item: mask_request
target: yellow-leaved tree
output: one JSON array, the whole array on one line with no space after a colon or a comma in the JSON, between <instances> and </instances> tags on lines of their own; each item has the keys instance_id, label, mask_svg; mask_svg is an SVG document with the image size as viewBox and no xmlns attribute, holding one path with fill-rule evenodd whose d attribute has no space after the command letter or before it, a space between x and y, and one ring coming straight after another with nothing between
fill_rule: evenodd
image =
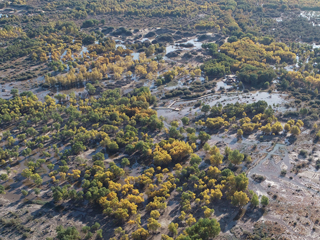
<instances>
[{"instance_id":1,"label":"yellow-leaved tree","mask_svg":"<svg viewBox=\"0 0 320 240\"><path fill-rule=\"evenodd\" d=\"M241 191L236 191L232 197L231 196L231 201L233 205L242 207L248 203L249 202L249 198L248 198L247 194Z\"/></svg>"},{"instance_id":2,"label":"yellow-leaved tree","mask_svg":"<svg viewBox=\"0 0 320 240\"><path fill-rule=\"evenodd\" d=\"M165 144L163 148L168 151L170 155L174 161L179 161L190 155L193 151L192 147L189 145L190 144L183 141L175 140L171 143L169 143Z\"/></svg>"}]
</instances>

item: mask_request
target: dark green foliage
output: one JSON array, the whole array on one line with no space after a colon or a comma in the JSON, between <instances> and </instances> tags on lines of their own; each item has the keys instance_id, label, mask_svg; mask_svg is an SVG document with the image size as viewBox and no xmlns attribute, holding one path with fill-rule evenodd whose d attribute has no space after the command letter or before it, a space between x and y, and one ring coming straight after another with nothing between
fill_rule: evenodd
<instances>
[{"instance_id":1,"label":"dark green foliage","mask_svg":"<svg viewBox=\"0 0 320 240\"><path fill-rule=\"evenodd\" d=\"M76 228L74 227L67 227L66 229L61 226L61 225L56 228L57 235L57 239L62 240L75 240L80 239L80 235Z\"/></svg>"},{"instance_id":2,"label":"dark green foliage","mask_svg":"<svg viewBox=\"0 0 320 240\"><path fill-rule=\"evenodd\" d=\"M86 28L91 27L95 25L99 24L99 21L94 19L89 19L91 20L85 20L82 25L82 28Z\"/></svg>"},{"instance_id":3,"label":"dark green foliage","mask_svg":"<svg viewBox=\"0 0 320 240\"><path fill-rule=\"evenodd\" d=\"M233 64L237 61L222 53L217 52L217 53L214 54L215 59L210 60L201 65L201 69L207 74L205 75L211 76L217 78L222 77L226 74L230 74L231 72L230 68L232 64Z\"/></svg>"},{"instance_id":4,"label":"dark green foliage","mask_svg":"<svg viewBox=\"0 0 320 240\"><path fill-rule=\"evenodd\" d=\"M245 83L249 84L253 86L263 86L265 82L269 82L270 83L276 76L276 75L273 69L271 68L264 69L264 68L257 67L247 64L243 67L242 67L238 74L239 80Z\"/></svg>"},{"instance_id":5,"label":"dark green foliage","mask_svg":"<svg viewBox=\"0 0 320 240\"><path fill-rule=\"evenodd\" d=\"M220 226L219 222L215 219L204 218L200 218L193 226L187 228L186 231L188 234L191 240L198 240L200 239L205 240L216 237L219 234L220 230Z\"/></svg>"},{"instance_id":6,"label":"dark green foliage","mask_svg":"<svg viewBox=\"0 0 320 240\"><path fill-rule=\"evenodd\" d=\"M94 43L96 39L95 36L91 35L87 35L83 38L82 43L85 45L89 45Z\"/></svg>"},{"instance_id":7,"label":"dark green foliage","mask_svg":"<svg viewBox=\"0 0 320 240\"><path fill-rule=\"evenodd\" d=\"M190 165L194 165L195 164L199 165L200 164L202 160L198 155L194 154L191 155Z\"/></svg>"},{"instance_id":8,"label":"dark green foliage","mask_svg":"<svg viewBox=\"0 0 320 240\"><path fill-rule=\"evenodd\" d=\"M5 192L5 187L2 185L0 185L0 194L6 193Z\"/></svg>"}]
</instances>

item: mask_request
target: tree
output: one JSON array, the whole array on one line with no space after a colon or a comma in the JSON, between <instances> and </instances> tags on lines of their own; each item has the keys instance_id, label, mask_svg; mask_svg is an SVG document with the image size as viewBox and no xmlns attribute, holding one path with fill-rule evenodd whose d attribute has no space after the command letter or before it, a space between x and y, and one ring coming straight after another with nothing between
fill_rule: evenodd
<instances>
[{"instance_id":1,"label":"tree","mask_svg":"<svg viewBox=\"0 0 320 240\"><path fill-rule=\"evenodd\" d=\"M280 134L278 133L280 132L284 129L283 128L280 122L277 121L276 123L272 125L272 132L276 134Z\"/></svg>"},{"instance_id":2,"label":"tree","mask_svg":"<svg viewBox=\"0 0 320 240\"><path fill-rule=\"evenodd\" d=\"M188 220L187 218L186 222L188 225L189 226L190 226L198 221L192 216L194 215L190 214L189 213Z\"/></svg>"},{"instance_id":3,"label":"tree","mask_svg":"<svg viewBox=\"0 0 320 240\"><path fill-rule=\"evenodd\" d=\"M14 97L18 96L19 92L19 90L17 89L13 89L15 88L11 89L11 93Z\"/></svg>"},{"instance_id":4,"label":"tree","mask_svg":"<svg viewBox=\"0 0 320 240\"><path fill-rule=\"evenodd\" d=\"M40 188L35 188L34 191L35 194L38 195L40 194L41 190Z\"/></svg>"},{"instance_id":5,"label":"tree","mask_svg":"<svg viewBox=\"0 0 320 240\"><path fill-rule=\"evenodd\" d=\"M178 129L176 127L172 126L171 128L170 126L169 133L170 138L175 138L177 139L181 137L182 136Z\"/></svg>"},{"instance_id":6,"label":"tree","mask_svg":"<svg viewBox=\"0 0 320 240\"><path fill-rule=\"evenodd\" d=\"M130 164L130 160L129 162L128 158L123 158L121 161L121 166L123 167L131 165Z\"/></svg>"},{"instance_id":7,"label":"tree","mask_svg":"<svg viewBox=\"0 0 320 240\"><path fill-rule=\"evenodd\" d=\"M201 143L202 144L206 142L210 139L210 135L203 131L200 131L199 134L198 138L200 139Z\"/></svg>"},{"instance_id":8,"label":"tree","mask_svg":"<svg viewBox=\"0 0 320 240\"><path fill-rule=\"evenodd\" d=\"M26 135L24 134L21 134L17 135L17 138L21 141L22 141L26 139Z\"/></svg>"},{"instance_id":9,"label":"tree","mask_svg":"<svg viewBox=\"0 0 320 240\"><path fill-rule=\"evenodd\" d=\"M25 196L26 196L30 193L29 192L25 190L21 190L21 193Z\"/></svg>"},{"instance_id":10,"label":"tree","mask_svg":"<svg viewBox=\"0 0 320 240\"><path fill-rule=\"evenodd\" d=\"M206 152L210 150L210 145L207 143L205 143L203 147L203 148Z\"/></svg>"},{"instance_id":11,"label":"tree","mask_svg":"<svg viewBox=\"0 0 320 240\"><path fill-rule=\"evenodd\" d=\"M254 193L251 200L251 204L255 207L257 207L259 204L259 199L257 195L257 194Z\"/></svg>"},{"instance_id":12,"label":"tree","mask_svg":"<svg viewBox=\"0 0 320 240\"><path fill-rule=\"evenodd\" d=\"M61 225L56 228L57 236L56 238L60 240L74 240L81 239L79 233L75 227L68 227L65 229Z\"/></svg>"},{"instance_id":13,"label":"tree","mask_svg":"<svg viewBox=\"0 0 320 240\"><path fill-rule=\"evenodd\" d=\"M157 220L153 218L149 218L148 221L147 226L149 231L156 231L157 229L161 227L161 225Z\"/></svg>"},{"instance_id":14,"label":"tree","mask_svg":"<svg viewBox=\"0 0 320 240\"><path fill-rule=\"evenodd\" d=\"M242 135L243 137L243 133L242 129L238 129L237 132L237 138L240 139L241 139Z\"/></svg>"},{"instance_id":15,"label":"tree","mask_svg":"<svg viewBox=\"0 0 320 240\"><path fill-rule=\"evenodd\" d=\"M29 169L27 168L23 170L21 174L23 177L27 178L31 177L32 173L33 172Z\"/></svg>"},{"instance_id":16,"label":"tree","mask_svg":"<svg viewBox=\"0 0 320 240\"><path fill-rule=\"evenodd\" d=\"M106 145L106 147L109 151L114 152L116 152L119 148L119 147L116 141L109 140Z\"/></svg>"},{"instance_id":17,"label":"tree","mask_svg":"<svg viewBox=\"0 0 320 240\"><path fill-rule=\"evenodd\" d=\"M179 124L179 122L177 121L173 121L169 124L173 127L178 128Z\"/></svg>"},{"instance_id":18,"label":"tree","mask_svg":"<svg viewBox=\"0 0 320 240\"><path fill-rule=\"evenodd\" d=\"M204 214L206 218L209 218L212 214L213 212L214 214L214 209L211 209L205 206L204 209Z\"/></svg>"},{"instance_id":19,"label":"tree","mask_svg":"<svg viewBox=\"0 0 320 240\"><path fill-rule=\"evenodd\" d=\"M150 214L151 218L158 219L160 216L160 214L158 210L152 210Z\"/></svg>"},{"instance_id":20,"label":"tree","mask_svg":"<svg viewBox=\"0 0 320 240\"><path fill-rule=\"evenodd\" d=\"M241 164L244 158L244 155L242 154L237 150L234 150L230 152L228 156L228 160L232 163L236 165L237 165Z\"/></svg>"},{"instance_id":21,"label":"tree","mask_svg":"<svg viewBox=\"0 0 320 240\"><path fill-rule=\"evenodd\" d=\"M183 141L174 140L171 144L169 143L165 144L163 148L169 152L171 157L172 157L172 160L177 161L181 160L190 155L193 151L192 147L187 143Z\"/></svg>"},{"instance_id":22,"label":"tree","mask_svg":"<svg viewBox=\"0 0 320 240\"><path fill-rule=\"evenodd\" d=\"M157 145L156 146L154 150L153 155L154 164L159 165L164 165L169 164L172 160L172 158L168 152Z\"/></svg>"},{"instance_id":23,"label":"tree","mask_svg":"<svg viewBox=\"0 0 320 240\"><path fill-rule=\"evenodd\" d=\"M32 150L29 148L27 148L25 149L20 153L25 157L26 157L31 154Z\"/></svg>"},{"instance_id":24,"label":"tree","mask_svg":"<svg viewBox=\"0 0 320 240\"><path fill-rule=\"evenodd\" d=\"M77 142L79 141L75 142L72 146L72 152L76 155L78 155L80 152L85 150L86 148L83 144L82 142Z\"/></svg>"},{"instance_id":25,"label":"tree","mask_svg":"<svg viewBox=\"0 0 320 240\"><path fill-rule=\"evenodd\" d=\"M269 198L265 196L262 196L261 199L261 203L263 206L267 206L269 203Z\"/></svg>"},{"instance_id":26,"label":"tree","mask_svg":"<svg viewBox=\"0 0 320 240\"><path fill-rule=\"evenodd\" d=\"M178 223L175 223L171 222L168 227L170 233L174 235L174 236L177 235L178 231L178 225L179 227Z\"/></svg>"},{"instance_id":27,"label":"tree","mask_svg":"<svg viewBox=\"0 0 320 240\"><path fill-rule=\"evenodd\" d=\"M208 240L206 239L217 237L220 232L220 226L219 222L215 219L204 218L200 218L198 222L192 226L187 228L186 227L186 231L189 236L191 240L198 240L196 239Z\"/></svg>"},{"instance_id":28,"label":"tree","mask_svg":"<svg viewBox=\"0 0 320 240\"><path fill-rule=\"evenodd\" d=\"M27 129L26 132L28 136L33 136L33 137L38 134L38 130L37 132L33 127L31 127Z\"/></svg>"},{"instance_id":29,"label":"tree","mask_svg":"<svg viewBox=\"0 0 320 240\"><path fill-rule=\"evenodd\" d=\"M206 115L208 111L209 113L210 109L210 105L203 105L201 109L201 111L205 113Z\"/></svg>"},{"instance_id":30,"label":"tree","mask_svg":"<svg viewBox=\"0 0 320 240\"><path fill-rule=\"evenodd\" d=\"M181 120L183 124L184 125L188 125L189 123L189 118L184 116L185 117L181 118Z\"/></svg>"},{"instance_id":31,"label":"tree","mask_svg":"<svg viewBox=\"0 0 320 240\"><path fill-rule=\"evenodd\" d=\"M9 180L8 179L8 175L5 173L4 173L0 175L0 179L3 181Z\"/></svg>"},{"instance_id":32,"label":"tree","mask_svg":"<svg viewBox=\"0 0 320 240\"><path fill-rule=\"evenodd\" d=\"M249 202L249 198L248 198L247 194L241 191L236 191L232 197L231 196L231 201L233 205L242 207L248 203Z\"/></svg>"},{"instance_id":33,"label":"tree","mask_svg":"<svg viewBox=\"0 0 320 240\"><path fill-rule=\"evenodd\" d=\"M100 224L97 222L95 222L94 225L91 226L91 229L94 230L94 231L99 229L100 228Z\"/></svg>"},{"instance_id":34,"label":"tree","mask_svg":"<svg viewBox=\"0 0 320 240\"><path fill-rule=\"evenodd\" d=\"M272 130L270 123L268 123L268 124L262 127L261 126L261 131L262 131L266 134L270 134Z\"/></svg>"},{"instance_id":35,"label":"tree","mask_svg":"<svg viewBox=\"0 0 320 240\"><path fill-rule=\"evenodd\" d=\"M90 95L91 95L95 94L96 90L96 89L91 83L87 83L86 85L86 89Z\"/></svg>"},{"instance_id":36,"label":"tree","mask_svg":"<svg viewBox=\"0 0 320 240\"><path fill-rule=\"evenodd\" d=\"M291 129L291 128L290 124L286 123L284 127L285 131L289 132Z\"/></svg>"},{"instance_id":37,"label":"tree","mask_svg":"<svg viewBox=\"0 0 320 240\"><path fill-rule=\"evenodd\" d=\"M33 180L36 185L41 185L43 181L40 175L36 173L31 175L31 179Z\"/></svg>"},{"instance_id":38,"label":"tree","mask_svg":"<svg viewBox=\"0 0 320 240\"><path fill-rule=\"evenodd\" d=\"M200 157L196 154L192 154L191 156L190 165L194 165L195 164L199 165L200 164L202 160L201 157Z\"/></svg>"},{"instance_id":39,"label":"tree","mask_svg":"<svg viewBox=\"0 0 320 240\"><path fill-rule=\"evenodd\" d=\"M206 126L210 129L219 129L223 126L226 127L230 125L229 122L225 121L223 118L219 117L215 118L207 118L206 122L205 123Z\"/></svg>"},{"instance_id":40,"label":"tree","mask_svg":"<svg viewBox=\"0 0 320 240\"><path fill-rule=\"evenodd\" d=\"M246 190L248 186L249 180L246 176L244 172L234 177L234 181L236 190L238 191L242 191Z\"/></svg>"},{"instance_id":41,"label":"tree","mask_svg":"<svg viewBox=\"0 0 320 240\"><path fill-rule=\"evenodd\" d=\"M292 135L296 136L300 135L301 131L299 127L296 125L294 125L291 129L291 131L290 131Z\"/></svg>"},{"instance_id":42,"label":"tree","mask_svg":"<svg viewBox=\"0 0 320 240\"><path fill-rule=\"evenodd\" d=\"M198 138L198 136L194 133L190 133L192 134L188 134L188 136L189 142L193 143L197 143L196 142Z\"/></svg>"},{"instance_id":43,"label":"tree","mask_svg":"<svg viewBox=\"0 0 320 240\"><path fill-rule=\"evenodd\" d=\"M5 192L5 187L1 185L0 186L0 194L4 194Z\"/></svg>"},{"instance_id":44,"label":"tree","mask_svg":"<svg viewBox=\"0 0 320 240\"><path fill-rule=\"evenodd\" d=\"M148 238L149 234L149 233L146 229L142 228L140 228L138 229L132 233L132 238L135 240L144 240Z\"/></svg>"},{"instance_id":45,"label":"tree","mask_svg":"<svg viewBox=\"0 0 320 240\"><path fill-rule=\"evenodd\" d=\"M103 233L102 235L103 231L104 230L100 229L98 230L97 230L96 234L97 232L97 238L99 239L103 239Z\"/></svg>"},{"instance_id":46,"label":"tree","mask_svg":"<svg viewBox=\"0 0 320 240\"><path fill-rule=\"evenodd\" d=\"M211 164L211 165L216 166L220 165L221 164L223 159L223 155L219 153L217 153L212 155L211 155L209 159Z\"/></svg>"},{"instance_id":47,"label":"tree","mask_svg":"<svg viewBox=\"0 0 320 240\"><path fill-rule=\"evenodd\" d=\"M187 133L191 134L196 132L196 130L194 128L188 127L186 130Z\"/></svg>"},{"instance_id":48,"label":"tree","mask_svg":"<svg viewBox=\"0 0 320 240\"><path fill-rule=\"evenodd\" d=\"M313 128L315 129L319 128L318 127L317 123L314 123Z\"/></svg>"}]
</instances>

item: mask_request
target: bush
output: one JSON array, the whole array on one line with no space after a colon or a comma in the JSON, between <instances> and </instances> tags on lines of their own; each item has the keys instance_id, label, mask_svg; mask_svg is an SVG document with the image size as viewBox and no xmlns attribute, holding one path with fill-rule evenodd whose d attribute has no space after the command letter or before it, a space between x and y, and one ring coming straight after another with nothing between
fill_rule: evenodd
<instances>
[{"instance_id":1,"label":"bush","mask_svg":"<svg viewBox=\"0 0 320 240\"><path fill-rule=\"evenodd\" d=\"M300 155L305 158L306 156L307 158L308 152L305 150L300 150L299 156Z\"/></svg>"}]
</instances>

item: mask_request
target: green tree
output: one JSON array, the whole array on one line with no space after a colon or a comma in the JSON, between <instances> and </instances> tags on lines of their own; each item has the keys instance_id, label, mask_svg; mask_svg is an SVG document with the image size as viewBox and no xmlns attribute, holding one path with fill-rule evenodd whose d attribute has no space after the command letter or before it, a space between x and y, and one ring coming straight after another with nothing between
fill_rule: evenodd
<instances>
[{"instance_id":1,"label":"green tree","mask_svg":"<svg viewBox=\"0 0 320 240\"><path fill-rule=\"evenodd\" d=\"M19 92L19 90L17 89L13 89L15 88L11 89L11 93L14 97L18 96Z\"/></svg>"},{"instance_id":2,"label":"green tree","mask_svg":"<svg viewBox=\"0 0 320 240\"><path fill-rule=\"evenodd\" d=\"M97 239L103 239L103 233L102 235L103 231L104 230L100 229L98 231L97 229L96 235L97 233L96 237L97 235Z\"/></svg>"},{"instance_id":3,"label":"green tree","mask_svg":"<svg viewBox=\"0 0 320 240\"><path fill-rule=\"evenodd\" d=\"M61 226L61 225L56 228L57 235L56 238L60 240L74 240L81 239L79 233L75 227L67 227L66 229Z\"/></svg>"},{"instance_id":4,"label":"green tree","mask_svg":"<svg viewBox=\"0 0 320 240\"><path fill-rule=\"evenodd\" d=\"M199 165L200 164L202 160L201 157L200 157L196 154L192 154L191 156L190 165L194 165L195 164Z\"/></svg>"},{"instance_id":5,"label":"green tree","mask_svg":"<svg viewBox=\"0 0 320 240\"><path fill-rule=\"evenodd\" d=\"M5 192L5 187L2 185L0 185L0 194L4 194Z\"/></svg>"},{"instance_id":6,"label":"green tree","mask_svg":"<svg viewBox=\"0 0 320 240\"><path fill-rule=\"evenodd\" d=\"M100 228L100 224L97 222L95 222L94 225L91 226L91 229L94 231L99 229Z\"/></svg>"},{"instance_id":7,"label":"green tree","mask_svg":"<svg viewBox=\"0 0 320 240\"><path fill-rule=\"evenodd\" d=\"M241 164L244 158L244 155L237 150L234 150L230 152L228 156L228 160L232 163L236 165L237 165Z\"/></svg>"},{"instance_id":8,"label":"green tree","mask_svg":"<svg viewBox=\"0 0 320 240\"><path fill-rule=\"evenodd\" d=\"M96 90L96 89L91 83L87 83L86 85L86 89L90 95L91 95L95 94Z\"/></svg>"},{"instance_id":9,"label":"green tree","mask_svg":"<svg viewBox=\"0 0 320 240\"><path fill-rule=\"evenodd\" d=\"M131 165L130 164L130 160L129 162L128 158L123 158L121 161L121 166L123 167Z\"/></svg>"},{"instance_id":10,"label":"green tree","mask_svg":"<svg viewBox=\"0 0 320 240\"><path fill-rule=\"evenodd\" d=\"M194 133L190 134L188 134L189 142L193 143L197 143L196 142L198 138L198 136Z\"/></svg>"},{"instance_id":11,"label":"green tree","mask_svg":"<svg viewBox=\"0 0 320 240\"><path fill-rule=\"evenodd\" d=\"M202 144L206 142L210 139L210 135L203 131L200 131L199 134L198 138L200 139L201 143Z\"/></svg>"},{"instance_id":12,"label":"green tree","mask_svg":"<svg viewBox=\"0 0 320 240\"><path fill-rule=\"evenodd\" d=\"M254 193L251 199L251 204L255 207L257 207L259 204L259 199L257 195L257 194Z\"/></svg>"},{"instance_id":13,"label":"green tree","mask_svg":"<svg viewBox=\"0 0 320 240\"><path fill-rule=\"evenodd\" d=\"M77 155L81 152L85 150L86 148L83 144L82 142L77 142L79 141L75 142L72 146L72 152L76 155Z\"/></svg>"},{"instance_id":14,"label":"green tree","mask_svg":"<svg viewBox=\"0 0 320 240\"><path fill-rule=\"evenodd\" d=\"M189 123L189 118L185 116L182 118L181 119L181 120L183 124L184 125L188 125Z\"/></svg>"},{"instance_id":15,"label":"green tree","mask_svg":"<svg viewBox=\"0 0 320 240\"><path fill-rule=\"evenodd\" d=\"M119 148L119 147L116 141L109 141L106 146L108 150L112 152L116 152Z\"/></svg>"},{"instance_id":16,"label":"green tree","mask_svg":"<svg viewBox=\"0 0 320 240\"><path fill-rule=\"evenodd\" d=\"M161 225L157 220L153 218L149 218L148 221L147 226L149 231L156 231L157 229L161 227Z\"/></svg>"},{"instance_id":17,"label":"green tree","mask_svg":"<svg viewBox=\"0 0 320 240\"><path fill-rule=\"evenodd\" d=\"M263 206L267 206L269 203L269 198L265 196L262 196L261 199L261 203Z\"/></svg>"},{"instance_id":18,"label":"green tree","mask_svg":"<svg viewBox=\"0 0 320 240\"><path fill-rule=\"evenodd\" d=\"M198 222L193 225L193 226L186 228L186 231L189 236L191 240L196 240L200 239L205 240L216 237L220 232L220 226L219 222L215 219L204 218L200 218Z\"/></svg>"},{"instance_id":19,"label":"green tree","mask_svg":"<svg viewBox=\"0 0 320 240\"><path fill-rule=\"evenodd\" d=\"M25 196L27 196L29 192L25 190L21 190L21 193Z\"/></svg>"},{"instance_id":20,"label":"green tree","mask_svg":"<svg viewBox=\"0 0 320 240\"><path fill-rule=\"evenodd\" d=\"M172 126L171 128L170 126L169 132L169 136L172 138L176 138L176 139L181 137L181 133L179 131L176 127Z\"/></svg>"},{"instance_id":21,"label":"green tree","mask_svg":"<svg viewBox=\"0 0 320 240\"><path fill-rule=\"evenodd\" d=\"M169 124L173 127L178 128L179 124L179 122L177 121L173 121Z\"/></svg>"},{"instance_id":22,"label":"green tree","mask_svg":"<svg viewBox=\"0 0 320 240\"><path fill-rule=\"evenodd\" d=\"M39 133L32 127L31 127L27 129L26 132L28 136L32 136L33 137Z\"/></svg>"},{"instance_id":23,"label":"green tree","mask_svg":"<svg viewBox=\"0 0 320 240\"><path fill-rule=\"evenodd\" d=\"M205 113L206 115L210 110L210 105L203 105L201 109L201 111Z\"/></svg>"},{"instance_id":24,"label":"green tree","mask_svg":"<svg viewBox=\"0 0 320 240\"><path fill-rule=\"evenodd\" d=\"M3 181L9 180L8 179L8 175L5 173L4 173L0 175L0 179Z\"/></svg>"}]
</instances>

